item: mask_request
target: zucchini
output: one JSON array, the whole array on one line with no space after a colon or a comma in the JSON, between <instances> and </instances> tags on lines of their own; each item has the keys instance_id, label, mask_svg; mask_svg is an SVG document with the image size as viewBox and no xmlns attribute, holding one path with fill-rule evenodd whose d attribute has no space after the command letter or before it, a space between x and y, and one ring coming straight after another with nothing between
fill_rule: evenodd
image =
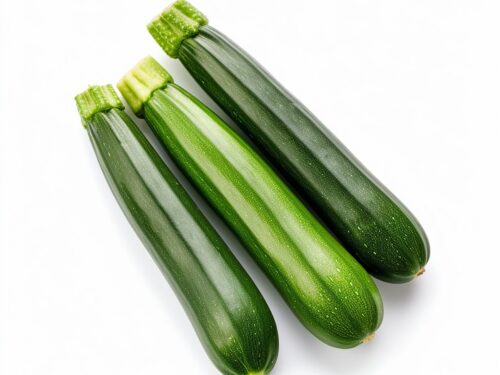
<instances>
[{"instance_id":1,"label":"zucchini","mask_svg":"<svg viewBox=\"0 0 500 375\"><path fill-rule=\"evenodd\" d=\"M208 25L207 18L185 1L178 1L148 25L149 31L168 55L178 58L198 83L256 144L259 149L296 189L346 247L371 274L382 280L395 283L406 282L421 274L429 258L429 242L420 224L404 205L366 169L328 129L252 58L227 37Z\"/></svg>"},{"instance_id":2,"label":"zucchini","mask_svg":"<svg viewBox=\"0 0 500 375\"><path fill-rule=\"evenodd\" d=\"M136 113L144 118L164 145L175 162L227 223L274 285L304 326L319 338L330 345L346 348L355 346L372 336L382 320L382 304L378 290L370 276L355 260L325 229L254 150L206 106L174 83L157 62L150 57L142 61L121 80L118 87L125 99Z\"/></svg>"},{"instance_id":3,"label":"zucchini","mask_svg":"<svg viewBox=\"0 0 500 375\"><path fill-rule=\"evenodd\" d=\"M225 374L267 374L274 365L278 350L278 339L276 325L266 302L246 272L135 124L123 111L123 107L112 86L92 86L75 98L78 108L101 167L116 198L129 221L167 279L179 298L209 356L220 371Z\"/></svg>"}]
</instances>

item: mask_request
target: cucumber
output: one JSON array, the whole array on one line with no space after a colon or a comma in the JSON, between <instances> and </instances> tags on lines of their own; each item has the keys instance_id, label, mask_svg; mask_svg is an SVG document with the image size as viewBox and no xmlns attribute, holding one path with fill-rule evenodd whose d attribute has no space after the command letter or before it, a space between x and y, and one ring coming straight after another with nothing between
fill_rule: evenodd
<instances>
[{"instance_id":1,"label":"cucumber","mask_svg":"<svg viewBox=\"0 0 500 375\"><path fill-rule=\"evenodd\" d=\"M92 87L76 97L78 108L101 167L112 190L124 213L176 293L191 321L207 353L218 369L225 374L267 374L274 365L278 351L278 339L276 325L267 304L250 278L222 240L134 123L123 111L123 106L110 85Z\"/></svg>"},{"instance_id":2,"label":"cucumber","mask_svg":"<svg viewBox=\"0 0 500 375\"><path fill-rule=\"evenodd\" d=\"M383 313L382 304L378 290L371 278L349 253L336 241L252 148L206 106L167 78L164 69L149 56L142 61L126 75L118 85L119 90L136 113L144 117L179 167L232 229L305 327L325 343L342 348L353 347L368 339L380 325Z\"/></svg>"},{"instance_id":3,"label":"cucumber","mask_svg":"<svg viewBox=\"0 0 500 375\"><path fill-rule=\"evenodd\" d=\"M387 282L400 283L409 281L422 273L429 258L429 244L423 229L415 218L403 204L367 170L327 128L253 59L233 42L215 29L207 25L207 18L185 1L178 1L147 26L152 35L168 55L178 58L198 83L210 96L239 126L255 143L259 149L311 206L346 247L372 275Z\"/></svg>"}]
</instances>

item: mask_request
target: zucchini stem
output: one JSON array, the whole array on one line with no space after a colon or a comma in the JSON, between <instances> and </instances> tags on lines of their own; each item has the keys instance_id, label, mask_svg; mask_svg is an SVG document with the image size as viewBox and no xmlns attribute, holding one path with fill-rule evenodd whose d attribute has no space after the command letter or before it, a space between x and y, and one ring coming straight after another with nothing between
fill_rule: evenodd
<instances>
[{"instance_id":1,"label":"zucchini stem","mask_svg":"<svg viewBox=\"0 0 500 375\"><path fill-rule=\"evenodd\" d=\"M86 123L97 113L107 111L113 108L124 109L124 105L123 104L117 95L112 85L99 86L95 85L88 88L88 89L79 94L75 98L76 104L82 120L83 126L87 127Z\"/></svg>"},{"instance_id":2,"label":"zucchini stem","mask_svg":"<svg viewBox=\"0 0 500 375\"><path fill-rule=\"evenodd\" d=\"M173 80L169 73L151 56L147 56L134 67L118 82L117 86L124 98L136 115L141 116L144 103L149 99L153 92L158 89L166 87L168 83L172 83Z\"/></svg>"},{"instance_id":3,"label":"zucchini stem","mask_svg":"<svg viewBox=\"0 0 500 375\"><path fill-rule=\"evenodd\" d=\"M149 23L147 27L150 33L168 55L173 58L177 58L179 48L184 39L197 35L200 27L207 24L208 20L204 15L188 2L184 0L178 0L165 9L162 13Z\"/></svg>"}]
</instances>

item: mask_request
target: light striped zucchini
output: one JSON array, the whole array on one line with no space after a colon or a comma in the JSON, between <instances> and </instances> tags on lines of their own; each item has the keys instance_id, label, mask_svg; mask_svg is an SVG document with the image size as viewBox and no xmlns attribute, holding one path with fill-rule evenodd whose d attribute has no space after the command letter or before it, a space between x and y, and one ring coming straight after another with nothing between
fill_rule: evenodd
<instances>
[{"instance_id":1,"label":"light striped zucchini","mask_svg":"<svg viewBox=\"0 0 500 375\"><path fill-rule=\"evenodd\" d=\"M173 82L171 78L157 62L150 57L143 60L120 81L118 88L134 111L145 118L174 160L198 189L225 220L278 290L301 322L315 335L328 344L346 348L355 346L372 336L382 320L382 304L378 290L371 278L349 253L336 241L252 148L208 108Z\"/></svg>"}]
</instances>

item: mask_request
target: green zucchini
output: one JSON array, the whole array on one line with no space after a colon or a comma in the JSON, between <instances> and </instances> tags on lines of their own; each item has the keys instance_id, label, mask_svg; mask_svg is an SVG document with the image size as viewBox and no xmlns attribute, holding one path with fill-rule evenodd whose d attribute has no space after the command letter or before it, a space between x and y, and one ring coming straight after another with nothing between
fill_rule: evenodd
<instances>
[{"instance_id":1,"label":"green zucchini","mask_svg":"<svg viewBox=\"0 0 500 375\"><path fill-rule=\"evenodd\" d=\"M209 356L220 371L228 375L268 373L274 365L278 350L278 337L274 320L266 303L255 285L231 252L138 128L122 109L124 109L112 86L92 86L75 98L78 108L101 167L116 198L131 224L169 282L180 300Z\"/></svg>"},{"instance_id":2,"label":"green zucchini","mask_svg":"<svg viewBox=\"0 0 500 375\"><path fill-rule=\"evenodd\" d=\"M167 54L178 58L200 85L211 97L241 128L311 206L346 247L371 274L380 279L396 283L407 282L422 273L429 258L429 243L421 226L405 206L365 168L327 128L255 61L232 41L212 27L208 26L206 17L185 1L178 1L147 26L150 32Z\"/></svg>"},{"instance_id":3,"label":"green zucchini","mask_svg":"<svg viewBox=\"0 0 500 375\"><path fill-rule=\"evenodd\" d=\"M330 345L346 348L355 346L368 339L380 325L383 313L382 304L378 290L370 276L340 244L336 241L252 148L206 106L175 84L156 61L149 57L142 61L121 80L118 87L125 99L137 114L144 117L176 163L236 234L258 264L275 286L301 322L316 336Z\"/></svg>"}]
</instances>

